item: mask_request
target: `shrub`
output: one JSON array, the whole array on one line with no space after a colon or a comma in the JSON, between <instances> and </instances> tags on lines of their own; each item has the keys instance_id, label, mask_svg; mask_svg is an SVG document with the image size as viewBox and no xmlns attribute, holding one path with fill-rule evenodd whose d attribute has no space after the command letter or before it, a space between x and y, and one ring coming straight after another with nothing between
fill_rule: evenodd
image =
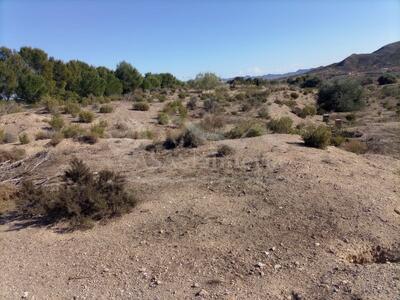
<instances>
[{"instance_id":1,"label":"shrub","mask_svg":"<svg viewBox=\"0 0 400 300\"><path fill-rule=\"evenodd\" d=\"M50 145L54 147L60 143L64 138L63 134L59 132L56 132L52 137L49 143Z\"/></svg>"},{"instance_id":2,"label":"shrub","mask_svg":"<svg viewBox=\"0 0 400 300\"><path fill-rule=\"evenodd\" d=\"M74 117L75 117L80 113L81 109L78 103L72 102L67 102L65 106L63 111L65 114L69 114Z\"/></svg>"},{"instance_id":3,"label":"shrub","mask_svg":"<svg viewBox=\"0 0 400 300\"><path fill-rule=\"evenodd\" d=\"M264 107L260 109L257 114L258 114L258 117L262 118L267 119L271 116L269 116L269 111L267 107Z\"/></svg>"},{"instance_id":4,"label":"shrub","mask_svg":"<svg viewBox=\"0 0 400 300\"><path fill-rule=\"evenodd\" d=\"M84 129L83 129L78 125L74 124L69 126L68 126L63 129L62 132L63 136L66 138L75 138L84 133Z\"/></svg>"},{"instance_id":5,"label":"shrub","mask_svg":"<svg viewBox=\"0 0 400 300\"><path fill-rule=\"evenodd\" d=\"M348 122L354 122L356 119L356 115L353 113L346 115L345 117Z\"/></svg>"},{"instance_id":6,"label":"shrub","mask_svg":"<svg viewBox=\"0 0 400 300\"><path fill-rule=\"evenodd\" d=\"M345 139L346 138L340 135L334 135L336 136L332 136L330 143L335 146L338 147L344 143Z\"/></svg>"},{"instance_id":7,"label":"shrub","mask_svg":"<svg viewBox=\"0 0 400 300\"><path fill-rule=\"evenodd\" d=\"M204 144L204 140L200 135L192 130L188 129L186 129L182 135L183 146L186 147L191 148L195 148L199 146Z\"/></svg>"},{"instance_id":8,"label":"shrub","mask_svg":"<svg viewBox=\"0 0 400 300\"><path fill-rule=\"evenodd\" d=\"M42 131L38 132L35 136L35 140L44 140L51 139L53 135L53 133L49 131Z\"/></svg>"},{"instance_id":9,"label":"shrub","mask_svg":"<svg viewBox=\"0 0 400 300\"><path fill-rule=\"evenodd\" d=\"M225 119L221 116L211 115L207 115L200 123L201 128L207 131L214 131L223 127L225 123Z\"/></svg>"},{"instance_id":10,"label":"shrub","mask_svg":"<svg viewBox=\"0 0 400 300\"><path fill-rule=\"evenodd\" d=\"M383 85L396 83L397 79L396 78L393 74L384 74L379 77L378 80L379 85Z\"/></svg>"},{"instance_id":11,"label":"shrub","mask_svg":"<svg viewBox=\"0 0 400 300\"><path fill-rule=\"evenodd\" d=\"M24 145L24 144L28 144L30 143L30 139L27 133L23 133L19 135L19 142Z\"/></svg>"},{"instance_id":12,"label":"shrub","mask_svg":"<svg viewBox=\"0 0 400 300\"><path fill-rule=\"evenodd\" d=\"M358 140L351 140L343 144L343 148L347 151L352 152L358 154L363 154L367 152L368 148L366 144L365 143Z\"/></svg>"},{"instance_id":13,"label":"shrub","mask_svg":"<svg viewBox=\"0 0 400 300\"><path fill-rule=\"evenodd\" d=\"M324 149L329 145L331 138L331 132L329 128L323 125L321 125L317 127L313 126L310 126L304 129L302 133L302 139L303 139L306 146L311 147L317 148Z\"/></svg>"},{"instance_id":14,"label":"shrub","mask_svg":"<svg viewBox=\"0 0 400 300\"><path fill-rule=\"evenodd\" d=\"M321 79L315 76L311 76L313 77L308 77L302 82L300 86L303 88L313 88L318 87L321 83Z\"/></svg>"},{"instance_id":15,"label":"shrub","mask_svg":"<svg viewBox=\"0 0 400 300\"><path fill-rule=\"evenodd\" d=\"M100 113L109 113L113 112L113 107L110 105L102 105L99 110Z\"/></svg>"},{"instance_id":16,"label":"shrub","mask_svg":"<svg viewBox=\"0 0 400 300\"><path fill-rule=\"evenodd\" d=\"M132 109L138 111L148 111L150 108L149 104L145 102L135 102L133 105Z\"/></svg>"},{"instance_id":17,"label":"shrub","mask_svg":"<svg viewBox=\"0 0 400 300\"><path fill-rule=\"evenodd\" d=\"M196 97L192 97L188 102L187 105L187 109L192 110L194 110L197 106L197 99Z\"/></svg>"},{"instance_id":18,"label":"shrub","mask_svg":"<svg viewBox=\"0 0 400 300\"><path fill-rule=\"evenodd\" d=\"M81 111L79 114L79 122L84 123L90 123L94 120L94 116L95 117L93 113L89 111Z\"/></svg>"},{"instance_id":19,"label":"shrub","mask_svg":"<svg viewBox=\"0 0 400 300\"><path fill-rule=\"evenodd\" d=\"M172 149L176 148L181 145L181 146L189 148L195 148L203 144L204 144L205 140L199 135L201 134L192 130L188 128L180 132L168 133L166 140L163 143L163 147L166 149Z\"/></svg>"},{"instance_id":20,"label":"shrub","mask_svg":"<svg viewBox=\"0 0 400 300\"><path fill-rule=\"evenodd\" d=\"M5 139L5 130L1 128L0 129L0 144L4 143Z\"/></svg>"},{"instance_id":21,"label":"shrub","mask_svg":"<svg viewBox=\"0 0 400 300\"><path fill-rule=\"evenodd\" d=\"M308 116L314 116L317 112L316 108L312 105L306 105L301 109L297 107L293 108L292 111L294 113L298 116L302 118L306 118Z\"/></svg>"},{"instance_id":22,"label":"shrub","mask_svg":"<svg viewBox=\"0 0 400 300\"><path fill-rule=\"evenodd\" d=\"M244 138L248 138L253 137L260 136L264 134L265 130L264 126L258 123L252 122L243 122L232 129L226 134L227 138L233 139Z\"/></svg>"},{"instance_id":23,"label":"shrub","mask_svg":"<svg viewBox=\"0 0 400 300\"><path fill-rule=\"evenodd\" d=\"M291 92L293 93L290 93L290 97L293 99L297 99L299 96L299 94L295 92Z\"/></svg>"},{"instance_id":24,"label":"shrub","mask_svg":"<svg viewBox=\"0 0 400 300\"><path fill-rule=\"evenodd\" d=\"M277 133L291 133L292 131L293 120L289 117L282 117L279 119L273 119L268 123L268 127L272 132Z\"/></svg>"},{"instance_id":25,"label":"shrub","mask_svg":"<svg viewBox=\"0 0 400 300\"><path fill-rule=\"evenodd\" d=\"M4 144L11 143L15 143L18 139L16 135L12 133L8 132L5 131L3 134L2 140L0 140L0 143L6 143Z\"/></svg>"},{"instance_id":26,"label":"shrub","mask_svg":"<svg viewBox=\"0 0 400 300\"><path fill-rule=\"evenodd\" d=\"M181 118L186 118L187 114L187 110L185 106L184 107L182 101L178 100L176 100L166 104L163 109L163 112L171 116L172 115L174 115L178 114Z\"/></svg>"},{"instance_id":27,"label":"shrub","mask_svg":"<svg viewBox=\"0 0 400 300\"><path fill-rule=\"evenodd\" d=\"M92 145L98 142L99 137L98 136L98 135L91 133L87 133L80 136L79 137L79 141L83 143L91 144Z\"/></svg>"},{"instance_id":28,"label":"shrub","mask_svg":"<svg viewBox=\"0 0 400 300\"><path fill-rule=\"evenodd\" d=\"M336 111L341 112L352 111L360 109L364 104L362 97L362 88L360 84L356 81L346 80L337 80L332 83L328 83L323 85L320 89L318 94L318 98L317 102L320 108L326 111Z\"/></svg>"},{"instance_id":29,"label":"shrub","mask_svg":"<svg viewBox=\"0 0 400 300\"><path fill-rule=\"evenodd\" d=\"M204 110L210 113L215 113L219 111L220 109L220 105L217 100L213 99L205 99L203 103Z\"/></svg>"},{"instance_id":30,"label":"shrub","mask_svg":"<svg viewBox=\"0 0 400 300\"><path fill-rule=\"evenodd\" d=\"M96 124L93 124L90 129L90 133L95 136L99 138L103 138L105 133L105 131L108 125L106 121L104 120L101 121Z\"/></svg>"},{"instance_id":31,"label":"shrub","mask_svg":"<svg viewBox=\"0 0 400 300\"><path fill-rule=\"evenodd\" d=\"M41 101L41 103L44 107L46 111L47 112L53 114L54 114L58 113L59 109L59 104L57 100L50 98L46 98Z\"/></svg>"},{"instance_id":32,"label":"shrub","mask_svg":"<svg viewBox=\"0 0 400 300\"><path fill-rule=\"evenodd\" d=\"M64 124L64 120L61 116L57 114L58 115L53 115L51 120L48 122L51 127L54 131L59 131L63 128Z\"/></svg>"},{"instance_id":33,"label":"shrub","mask_svg":"<svg viewBox=\"0 0 400 300\"><path fill-rule=\"evenodd\" d=\"M216 156L219 157L223 157L231 155L235 152L233 148L229 146L224 144L225 145L220 145L218 148Z\"/></svg>"},{"instance_id":34,"label":"shrub","mask_svg":"<svg viewBox=\"0 0 400 300\"><path fill-rule=\"evenodd\" d=\"M158 124L163 125L167 125L169 122L169 117L166 113L162 112L160 113L159 113L157 118L158 122Z\"/></svg>"},{"instance_id":35,"label":"shrub","mask_svg":"<svg viewBox=\"0 0 400 300\"><path fill-rule=\"evenodd\" d=\"M17 161L22 159L25 157L26 153L24 149L16 148L11 149L13 150L8 151L4 150L0 150L0 163L7 161Z\"/></svg>"},{"instance_id":36,"label":"shrub","mask_svg":"<svg viewBox=\"0 0 400 300\"><path fill-rule=\"evenodd\" d=\"M63 178L63 184L57 188L36 186L30 181L24 182L17 195L18 197L16 203L21 214L27 217L31 217L42 218L50 222L56 222L63 219L67 219L73 229L79 228L91 221L114 217L130 211L131 208L135 206L136 201L132 194L127 191L126 187L125 178L114 172L106 170L101 170L96 176L81 160L75 159L71 161L69 169L65 171Z\"/></svg>"}]
</instances>

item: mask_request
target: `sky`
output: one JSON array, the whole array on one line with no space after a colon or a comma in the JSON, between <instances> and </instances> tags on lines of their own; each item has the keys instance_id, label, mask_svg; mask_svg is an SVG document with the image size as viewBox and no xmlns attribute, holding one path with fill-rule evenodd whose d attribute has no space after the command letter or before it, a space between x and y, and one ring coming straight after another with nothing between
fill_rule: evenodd
<instances>
[{"instance_id":1,"label":"sky","mask_svg":"<svg viewBox=\"0 0 400 300\"><path fill-rule=\"evenodd\" d=\"M117 63L123 60L130 62L141 72L170 72L184 80L192 78L199 72L213 72L224 78L247 75L260 75L270 73L281 73L325 65L339 61L353 53L369 53L386 44L400 40L400 0L209 0L36 0L0 0L0 45L18 50L22 46L38 47L46 51L49 55L63 60L78 59L97 66L102 65L114 69Z\"/></svg>"}]
</instances>

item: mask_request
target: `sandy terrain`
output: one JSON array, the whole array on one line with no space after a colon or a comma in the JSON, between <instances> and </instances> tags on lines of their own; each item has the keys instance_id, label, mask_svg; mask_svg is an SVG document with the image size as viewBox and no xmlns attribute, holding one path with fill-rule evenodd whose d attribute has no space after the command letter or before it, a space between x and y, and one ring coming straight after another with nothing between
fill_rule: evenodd
<instances>
[{"instance_id":1,"label":"sandy terrain","mask_svg":"<svg viewBox=\"0 0 400 300\"><path fill-rule=\"evenodd\" d=\"M45 150L50 158L29 176L37 181L48 179L47 184L57 183L70 159L75 156L84 160L94 170L108 168L123 173L139 199L139 205L129 214L86 231L64 232L62 223L48 228L32 221L16 219L11 212L0 218L0 299L202 299L397 299L400 294L400 160L387 156L369 154L358 155L333 147L323 150L304 147L299 136L291 135L266 134L255 138L209 142L195 149L164 150L154 153L143 148L152 141L143 139L113 138L101 139L96 145L88 145L64 139L57 147L46 147L47 141L34 141L27 145L1 145L2 149L25 147L29 155ZM131 111L129 103L115 102L116 110L111 114L97 116L106 119L111 127L115 122L125 122L135 130L165 130L154 120L163 104L153 104L149 112ZM2 116L6 128L17 131L26 130L33 135L47 125L42 120L48 116L31 112ZM235 149L233 156L215 157L217 146L225 143ZM282 109L271 104L272 110Z\"/></svg>"}]
</instances>

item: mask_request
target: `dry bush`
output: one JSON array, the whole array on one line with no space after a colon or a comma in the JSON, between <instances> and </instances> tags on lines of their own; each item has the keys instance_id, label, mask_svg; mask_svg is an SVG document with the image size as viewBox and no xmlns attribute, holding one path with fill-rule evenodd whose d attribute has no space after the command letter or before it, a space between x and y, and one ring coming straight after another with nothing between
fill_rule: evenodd
<instances>
[{"instance_id":1,"label":"dry bush","mask_svg":"<svg viewBox=\"0 0 400 300\"><path fill-rule=\"evenodd\" d=\"M196 109L197 105L197 97L191 97L191 98L187 103L187 108L188 110L192 110Z\"/></svg>"},{"instance_id":2,"label":"dry bush","mask_svg":"<svg viewBox=\"0 0 400 300\"><path fill-rule=\"evenodd\" d=\"M0 116L3 115L17 113L23 111L23 107L21 105L14 101L9 100L5 101L1 101L0 99Z\"/></svg>"},{"instance_id":3,"label":"dry bush","mask_svg":"<svg viewBox=\"0 0 400 300\"><path fill-rule=\"evenodd\" d=\"M135 102L133 105L132 109L138 111L148 111L150 108L149 104L145 102Z\"/></svg>"},{"instance_id":4,"label":"dry bush","mask_svg":"<svg viewBox=\"0 0 400 300\"><path fill-rule=\"evenodd\" d=\"M64 126L64 120L60 115L56 114L55 115L54 114L49 122L48 120L48 123L53 130L56 131L60 131Z\"/></svg>"},{"instance_id":5,"label":"dry bush","mask_svg":"<svg viewBox=\"0 0 400 300\"><path fill-rule=\"evenodd\" d=\"M308 116L312 116L316 115L317 111L315 107L316 106L311 105L307 105L302 108L302 109L298 107L297 106L292 108L292 112L298 116L302 118L306 118Z\"/></svg>"},{"instance_id":6,"label":"dry bush","mask_svg":"<svg viewBox=\"0 0 400 300\"><path fill-rule=\"evenodd\" d=\"M282 117L278 119L273 119L268 123L268 127L272 132L277 133L291 133L292 131L293 120L289 117Z\"/></svg>"},{"instance_id":7,"label":"dry bush","mask_svg":"<svg viewBox=\"0 0 400 300\"><path fill-rule=\"evenodd\" d=\"M95 116L92 112L88 111L81 111L79 114L79 122L84 123L90 123L94 120Z\"/></svg>"},{"instance_id":8,"label":"dry bush","mask_svg":"<svg viewBox=\"0 0 400 300\"><path fill-rule=\"evenodd\" d=\"M53 134L53 132L47 131L42 131L38 132L35 136L35 140L47 140L52 138Z\"/></svg>"},{"instance_id":9,"label":"dry bush","mask_svg":"<svg viewBox=\"0 0 400 300\"><path fill-rule=\"evenodd\" d=\"M349 141L344 143L342 146L342 147L344 150L358 154L363 154L367 152L368 151L368 147L367 144L361 141L357 140L349 140Z\"/></svg>"},{"instance_id":10,"label":"dry bush","mask_svg":"<svg viewBox=\"0 0 400 300\"><path fill-rule=\"evenodd\" d=\"M46 98L41 101L41 104L44 108L46 112L53 114L55 114L59 112L59 103L57 100L50 98Z\"/></svg>"},{"instance_id":11,"label":"dry bush","mask_svg":"<svg viewBox=\"0 0 400 300\"><path fill-rule=\"evenodd\" d=\"M180 100L176 100L171 102L170 102L165 105L162 111L163 112L169 115L169 116L178 115L183 119L186 118L187 114L187 109Z\"/></svg>"},{"instance_id":12,"label":"dry bush","mask_svg":"<svg viewBox=\"0 0 400 300\"><path fill-rule=\"evenodd\" d=\"M216 156L219 157L223 157L231 155L235 153L235 150L231 147L227 145L223 144L225 145L220 145L218 148Z\"/></svg>"},{"instance_id":13,"label":"dry bush","mask_svg":"<svg viewBox=\"0 0 400 300\"><path fill-rule=\"evenodd\" d=\"M309 147L319 148L320 149L324 149L330 144L331 136L331 130L327 127L323 125L321 125L317 127L313 125L312 125L305 128L302 133L302 139L304 140L304 144Z\"/></svg>"},{"instance_id":14,"label":"dry bush","mask_svg":"<svg viewBox=\"0 0 400 300\"><path fill-rule=\"evenodd\" d=\"M257 113L257 114L259 118L267 119L270 117L269 113L269 109L267 107L263 107L259 109Z\"/></svg>"},{"instance_id":15,"label":"dry bush","mask_svg":"<svg viewBox=\"0 0 400 300\"><path fill-rule=\"evenodd\" d=\"M82 129L79 125L75 124L73 124L69 126L63 128L62 133L65 138L76 138L83 134L84 133L84 129Z\"/></svg>"},{"instance_id":16,"label":"dry bush","mask_svg":"<svg viewBox=\"0 0 400 300\"><path fill-rule=\"evenodd\" d=\"M75 228L88 224L88 222L117 216L130 211L131 208L135 206L136 201L132 194L127 191L124 177L111 171L103 170L96 175L80 160L75 159L71 161L69 169L65 171L63 178L63 184L57 188L36 186L31 182L24 182L18 193L16 202L18 210L23 216L30 217L41 218L49 222L56 222L62 220L68 220L71 226Z\"/></svg>"},{"instance_id":17,"label":"dry bush","mask_svg":"<svg viewBox=\"0 0 400 300\"><path fill-rule=\"evenodd\" d=\"M112 113L113 111L113 107L110 105L102 105L99 110L100 113L104 113L104 114L108 113Z\"/></svg>"},{"instance_id":18,"label":"dry bush","mask_svg":"<svg viewBox=\"0 0 400 300\"><path fill-rule=\"evenodd\" d=\"M174 132L169 132L165 140L162 144L165 149L174 149L180 146L182 146L188 148L195 148L199 146L204 144L205 140L201 135L200 133L195 131L187 128L182 131Z\"/></svg>"},{"instance_id":19,"label":"dry bush","mask_svg":"<svg viewBox=\"0 0 400 300\"><path fill-rule=\"evenodd\" d=\"M247 138L260 136L264 134L265 132L265 126L262 124L252 121L245 121L236 126L227 133L226 136L227 138L232 139Z\"/></svg>"},{"instance_id":20,"label":"dry bush","mask_svg":"<svg viewBox=\"0 0 400 300\"><path fill-rule=\"evenodd\" d=\"M16 191L15 187L11 185L1 184L0 185L0 215L5 212L10 210L14 208L13 206L15 199L16 195Z\"/></svg>"},{"instance_id":21,"label":"dry bush","mask_svg":"<svg viewBox=\"0 0 400 300\"><path fill-rule=\"evenodd\" d=\"M163 112L159 113L157 118L158 124L163 125L167 125L169 122L170 121L169 118L168 114L167 114Z\"/></svg>"},{"instance_id":22,"label":"dry bush","mask_svg":"<svg viewBox=\"0 0 400 300\"><path fill-rule=\"evenodd\" d=\"M50 145L54 147L60 143L64 138L63 134L61 132L57 132L55 133L54 133L49 143Z\"/></svg>"},{"instance_id":23,"label":"dry bush","mask_svg":"<svg viewBox=\"0 0 400 300\"><path fill-rule=\"evenodd\" d=\"M67 102L64 107L63 109L63 113L65 114L69 114L74 117L78 116L81 110L81 108L79 104L74 102Z\"/></svg>"},{"instance_id":24,"label":"dry bush","mask_svg":"<svg viewBox=\"0 0 400 300\"><path fill-rule=\"evenodd\" d=\"M11 149L13 150L8 151L4 150L0 150L0 164L1 162L10 161L17 161L22 159L25 157L26 153L24 149L16 148Z\"/></svg>"},{"instance_id":25,"label":"dry bush","mask_svg":"<svg viewBox=\"0 0 400 300\"><path fill-rule=\"evenodd\" d=\"M215 129L219 129L223 128L226 122L224 117L223 116L213 115L208 115L204 117L204 118L200 123L200 127L205 130L211 132L217 130Z\"/></svg>"},{"instance_id":26,"label":"dry bush","mask_svg":"<svg viewBox=\"0 0 400 300\"><path fill-rule=\"evenodd\" d=\"M106 121L105 120L101 120L101 121L97 123L92 125L90 129L90 133L93 135L98 137L99 138L103 138L105 134L105 131L108 125Z\"/></svg>"},{"instance_id":27,"label":"dry bush","mask_svg":"<svg viewBox=\"0 0 400 300\"><path fill-rule=\"evenodd\" d=\"M20 144L25 145L25 144L29 144L30 143L30 139L27 133L21 133L18 138L19 138L19 140Z\"/></svg>"}]
</instances>

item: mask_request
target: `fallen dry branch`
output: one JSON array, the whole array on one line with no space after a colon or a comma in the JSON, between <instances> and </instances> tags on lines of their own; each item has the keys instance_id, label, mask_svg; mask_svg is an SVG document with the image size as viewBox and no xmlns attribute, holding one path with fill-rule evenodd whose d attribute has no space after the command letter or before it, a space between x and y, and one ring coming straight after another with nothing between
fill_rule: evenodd
<instances>
[{"instance_id":1,"label":"fallen dry branch","mask_svg":"<svg viewBox=\"0 0 400 300\"><path fill-rule=\"evenodd\" d=\"M17 184L23 180L26 176L30 175L41 165L49 159L49 151L43 151L37 153L34 155L15 162L7 161L0 164L0 183L12 183Z\"/></svg>"}]
</instances>

